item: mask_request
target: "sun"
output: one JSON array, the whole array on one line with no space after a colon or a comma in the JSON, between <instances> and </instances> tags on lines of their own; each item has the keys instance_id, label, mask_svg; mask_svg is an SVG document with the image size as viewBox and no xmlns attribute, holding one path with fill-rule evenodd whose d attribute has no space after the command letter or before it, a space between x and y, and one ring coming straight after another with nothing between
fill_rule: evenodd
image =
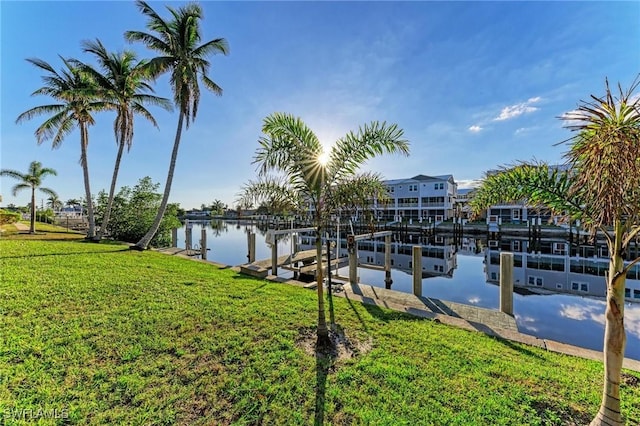
<instances>
[{"instance_id":1,"label":"sun","mask_svg":"<svg viewBox=\"0 0 640 426\"><path fill-rule=\"evenodd\" d=\"M327 165L329 161L330 157L329 153L325 151L322 151L319 155L317 159L318 163L323 167Z\"/></svg>"}]
</instances>

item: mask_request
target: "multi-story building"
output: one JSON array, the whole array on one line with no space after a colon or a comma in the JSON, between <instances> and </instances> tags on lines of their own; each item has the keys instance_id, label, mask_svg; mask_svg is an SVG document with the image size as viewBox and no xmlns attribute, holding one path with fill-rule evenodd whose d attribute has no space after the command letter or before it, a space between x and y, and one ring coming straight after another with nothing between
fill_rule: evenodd
<instances>
[{"instance_id":1,"label":"multi-story building","mask_svg":"<svg viewBox=\"0 0 640 426\"><path fill-rule=\"evenodd\" d=\"M373 207L379 219L390 221L428 221L439 222L448 220L454 217L454 206L457 194L457 185L452 175L429 176L423 175L418 175L411 178L390 180L384 181L389 191L390 202L385 205L375 202Z\"/></svg>"}]
</instances>

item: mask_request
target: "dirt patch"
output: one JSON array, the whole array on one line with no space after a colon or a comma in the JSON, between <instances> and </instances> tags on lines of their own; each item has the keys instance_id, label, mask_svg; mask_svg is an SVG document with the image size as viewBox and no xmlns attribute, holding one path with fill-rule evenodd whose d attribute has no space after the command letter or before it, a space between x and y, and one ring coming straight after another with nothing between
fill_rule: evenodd
<instances>
[{"instance_id":1,"label":"dirt patch","mask_svg":"<svg viewBox=\"0 0 640 426\"><path fill-rule=\"evenodd\" d=\"M533 401L531 406L537 413L538 417L542 422L542 424L547 424L571 426L576 426L589 424L591 417L589 413L581 412L553 401Z\"/></svg>"},{"instance_id":2,"label":"dirt patch","mask_svg":"<svg viewBox=\"0 0 640 426\"><path fill-rule=\"evenodd\" d=\"M640 379L636 376L622 372L621 377L621 383L627 386L632 387L639 387L640 385Z\"/></svg>"},{"instance_id":3,"label":"dirt patch","mask_svg":"<svg viewBox=\"0 0 640 426\"><path fill-rule=\"evenodd\" d=\"M317 334L315 328L305 328L301 330L296 342L297 346L304 350L308 355L316 357L320 356L330 358L334 362L345 361L366 353L370 351L373 343L369 340L365 341L360 341L352 337L348 336L340 326L333 327L335 328L330 328L329 333L330 345L324 348L317 348Z\"/></svg>"}]
</instances>

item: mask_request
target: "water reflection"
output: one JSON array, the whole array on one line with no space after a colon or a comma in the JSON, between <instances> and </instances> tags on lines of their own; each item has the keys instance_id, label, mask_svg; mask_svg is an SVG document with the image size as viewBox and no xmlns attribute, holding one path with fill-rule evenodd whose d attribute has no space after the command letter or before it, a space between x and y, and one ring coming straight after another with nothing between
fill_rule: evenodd
<instances>
[{"instance_id":1,"label":"water reflection","mask_svg":"<svg viewBox=\"0 0 640 426\"><path fill-rule=\"evenodd\" d=\"M516 266L517 291L514 295L514 313L520 331L543 338L563 342L601 351L603 346L605 302L603 298L588 296L605 285L601 264L606 264L606 258L599 257L598 249L591 247L590 257L569 257L570 247L565 245L565 252L557 253L563 247L555 244L563 242L550 240L539 246L539 253L529 253L526 238L502 237L499 247L489 247L490 240L471 236L461 239L457 247L448 236L432 237L423 248L422 266L423 270L423 294L431 297L498 310L499 298L498 276L491 276L492 272L499 273L499 267L494 260L501 249L519 248L520 266ZM248 223L223 221L214 225L194 224L193 235L199 237L202 225L207 229L209 253L208 258L225 264L236 265L246 262L248 230L256 233L256 259L270 259L270 250L264 242L266 230L261 230ZM640 280L627 279L630 297L625 305L625 326L628 338L626 352L627 357L640 360L640 303L634 302L634 290L640 290ZM392 289L410 293L413 287L410 273L411 249L413 243L398 238L392 243L393 277ZM359 262L380 265L384 263L384 246L382 241L359 243ZM384 272L361 268L357 271L361 282L384 288ZM278 252L285 255L292 250L289 238L278 240ZM301 245L301 249L313 248L313 236L305 233L300 239L308 245ZM573 291L572 282L588 284L588 293L580 285ZM179 233L179 246L184 248L184 227ZM346 257L346 241L341 240L341 255ZM578 274L576 265L581 265L586 274ZM339 271L342 276L349 274L345 268ZM416 244L425 242L415 237Z\"/></svg>"}]
</instances>

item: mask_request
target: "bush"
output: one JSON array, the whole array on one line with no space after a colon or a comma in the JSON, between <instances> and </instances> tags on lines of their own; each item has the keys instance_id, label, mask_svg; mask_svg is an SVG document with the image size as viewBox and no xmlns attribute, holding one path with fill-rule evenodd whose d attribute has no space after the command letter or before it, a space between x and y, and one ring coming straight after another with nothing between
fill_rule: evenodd
<instances>
[{"instance_id":1,"label":"bush","mask_svg":"<svg viewBox=\"0 0 640 426\"><path fill-rule=\"evenodd\" d=\"M153 183L150 177L141 178L137 185L132 188L124 186L114 197L109 223L106 230L111 237L120 241L135 243L141 239L152 225L161 203L162 194L156 192L159 187L159 183ZM178 204L169 204L161 223L158 231L149 244L158 247L169 246L171 241L171 228L180 228L181 224L177 217ZM96 205L96 225L101 224L109 195L104 191L100 191Z\"/></svg>"},{"instance_id":2,"label":"bush","mask_svg":"<svg viewBox=\"0 0 640 426\"><path fill-rule=\"evenodd\" d=\"M36 221L39 222L43 223L52 224L55 222L54 214L52 209L49 209L45 210L41 210L36 212Z\"/></svg>"},{"instance_id":3,"label":"bush","mask_svg":"<svg viewBox=\"0 0 640 426\"><path fill-rule=\"evenodd\" d=\"M18 213L0 209L0 225L10 224L15 223L20 219L21 215Z\"/></svg>"}]
</instances>

